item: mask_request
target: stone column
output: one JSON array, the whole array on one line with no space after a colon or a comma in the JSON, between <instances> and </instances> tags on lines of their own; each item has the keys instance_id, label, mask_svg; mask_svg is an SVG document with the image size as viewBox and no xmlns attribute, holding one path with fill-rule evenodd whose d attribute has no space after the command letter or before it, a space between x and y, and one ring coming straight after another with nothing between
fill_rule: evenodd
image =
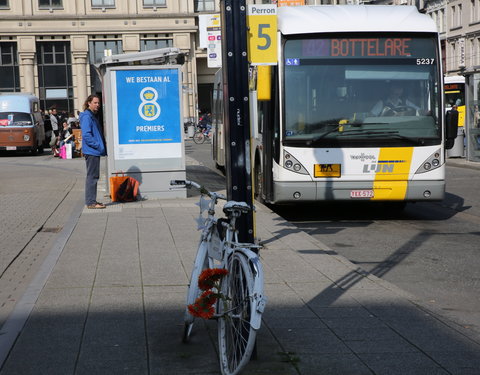
<instances>
[{"instance_id":1,"label":"stone column","mask_svg":"<svg viewBox=\"0 0 480 375\"><path fill-rule=\"evenodd\" d=\"M84 102L88 95L87 78L88 54L81 52L73 52L73 62L75 70L75 80L74 84L76 88L75 93L75 97L74 104L75 110L82 110L82 106Z\"/></svg>"},{"instance_id":2,"label":"stone column","mask_svg":"<svg viewBox=\"0 0 480 375\"><path fill-rule=\"evenodd\" d=\"M87 70L89 65L88 56L88 35L73 35L71 38L72 60L72 70L74 89L74 111L82 111L82 105L89 94L88 90L89 84L88 79L89 75Z\"/></svg>"},{"instance_id":3,"label":"stone column","mask_svg":"<svg viewBox=\"0 0 480 375\"><path fill-rule=\"evenodd\" d=\"M35 53L29 52L19 53L20 66L21 72L21 90L24 92L29 92L35 94L34 66Z\"/></svg>"},{"instance_id":4,"label":"stone column","mask_svg":"<svg viewBox=\"0 0 480 375\"><path fill-rule=\"evenodd\" d=\"M30 92L34 94L38 94L35 91L35 76L34 72L35 58L35 36L21 36L17 38L18 42L19 67L20 71L20 79L21 91L26 92Z\"/></svg>"}]
</instances>

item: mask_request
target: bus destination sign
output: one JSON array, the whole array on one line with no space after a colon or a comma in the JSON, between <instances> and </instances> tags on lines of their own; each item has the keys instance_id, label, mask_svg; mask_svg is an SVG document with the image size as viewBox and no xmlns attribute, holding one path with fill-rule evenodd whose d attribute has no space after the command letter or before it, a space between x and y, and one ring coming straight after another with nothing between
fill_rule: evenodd
<instances>
[{"instance_id":1,"label":"bus destination sign","mask_svg":"<svg viewBox=\"0 0 480 375\"><path fill-rule=\"evenodd\" d=\"M302 47L302 55L305 57L311 56L322 57L331 57L336 58L340 57L357 58L366 58L385 57L389 58L412 57L412 38L366 38L343 38L321 39L311 39L303 40Z\"/></svg>"}]
</instances>

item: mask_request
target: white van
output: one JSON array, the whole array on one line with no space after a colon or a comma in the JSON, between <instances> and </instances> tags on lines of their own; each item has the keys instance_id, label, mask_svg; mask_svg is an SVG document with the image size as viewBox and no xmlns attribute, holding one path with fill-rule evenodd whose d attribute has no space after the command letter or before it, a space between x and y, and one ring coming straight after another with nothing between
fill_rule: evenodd
<instances>
[{"instance_id":1,"label":"white van","mask_svg":"<svg viewBox=\"0 0 480 375\"><path fill-rule=\"evenodd\" d=\"M39 98L29 93L5 93L0 95L0 150L29 150L34 154L43 153L43 147L45 139L45 132L43 119L40 110Z\"/></svg>"}]
</instances>

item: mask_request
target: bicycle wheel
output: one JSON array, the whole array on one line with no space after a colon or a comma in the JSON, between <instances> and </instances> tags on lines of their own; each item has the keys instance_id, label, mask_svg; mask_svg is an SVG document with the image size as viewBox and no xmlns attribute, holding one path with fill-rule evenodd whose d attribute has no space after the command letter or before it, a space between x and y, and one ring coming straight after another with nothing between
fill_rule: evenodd
<instances>
[{"instance_id":1,"label":"bicycle wheel","mask_svg":"<svg viewBox=\"0 0 480 375\"><path fill-rule=\"evenodd\" d=\"M239 373L249 360L255 345L256 331L252 326L253 306L253 285L254 283L252 271L249 266L247 258L242 253L233 253L228 262L228 267L229 273L222 281L221 291L225 298L218 301L218 311L219 315L218 324L218 333L220 364L221 370L223 375L234 375Z\"/></svg>"},{"instance_id":2,"label":"bicycle wheel","mask_svg":"<svg viewBox=\"0 0 480 375\"><path fill-rule=\"evenodd\" d=\"M198 131L194 133L193 139L194 143L199 144L203 144L205 141L205 136L202 131Z\"/></svg>"},{"instance_id":3,"label":"bicycle wheel","mask_svg":"<svg viewBox=\"0 0 480 375\"><path fill-rule=\"evenodd\" d=\"M187 306L194 303L195 301L200 295L202 291L198 288L198 279L200 275L203 270L209 268L209 259L207 255L207 244L205 241L201 241L198 248L196 257L193 268L191 273L190 282L188 287L186 305ZM184 317L184 329L182 338L182 342L186 343L189 342L195 318L190 314L186 306Z\"/></svg>"}]
</instances>

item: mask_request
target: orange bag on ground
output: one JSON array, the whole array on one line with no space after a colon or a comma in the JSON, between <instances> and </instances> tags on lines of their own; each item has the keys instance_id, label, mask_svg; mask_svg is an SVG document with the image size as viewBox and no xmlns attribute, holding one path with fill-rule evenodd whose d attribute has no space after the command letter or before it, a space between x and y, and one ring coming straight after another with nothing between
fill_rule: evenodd
<instances>
[{"instance_id":1,"label":"orange bag on ground","mask_svg":"<svg viewBox=\"0 0 480 375\"><path fill-rule=\"evenodd\" d=\"M112 202L129 202L137 200L139 186L139 182L135 179L133 177L125 176L123 172L118 172L117 174L123 174L120 176L114 176L110 177L110 194Z\"/></svg>"},{"instance_id":2,"label":"orange bag on ground","mask_svg":"<svg viewBox=\"0 0 480 375\"><path fill-rule=\"evenodd\" d=\"M119 188L122 183L128 179L128 176L125 176L123 172L115 172L117 173L112 173L116 175L117 176L111 176L110 179L110 197L113 203L118 201L117 197L117 193Z\"/></svg>"}]
</instances>

